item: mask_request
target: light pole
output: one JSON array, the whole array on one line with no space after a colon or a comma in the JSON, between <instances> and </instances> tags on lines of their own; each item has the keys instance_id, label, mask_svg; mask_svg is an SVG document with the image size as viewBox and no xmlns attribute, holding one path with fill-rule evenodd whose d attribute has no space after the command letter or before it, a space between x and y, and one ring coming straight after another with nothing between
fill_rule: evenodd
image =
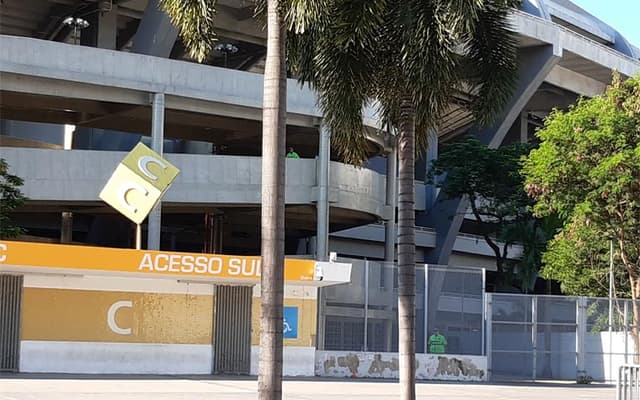
<instances>
[{"instance_id":1,"label":"light pole","mask_svg":"<svg viewBox=\"0 0 640 400\"><path fill-rule=\"evenodd\" d=\"M224 54L224 67L226 68L228 67L227 62L228 64L228 55L231 54L238 52L238 47L230 43L221 43L217 45L216 45L214 49L216 51L220 52Z\"/></svg>"},{"instance_id":2,"label":"light pole","mask_svg":"<svg viewBox=\"0 0 640 400\"><path fill-rule=\"evenodd\" d=\"M73 28L74 34L74 44L77 44L78 36L79 31L86 28L90 25L88 21L82 18L78 17L69 16L63 20L63 24Z\"/></svg>"}]
</instances>

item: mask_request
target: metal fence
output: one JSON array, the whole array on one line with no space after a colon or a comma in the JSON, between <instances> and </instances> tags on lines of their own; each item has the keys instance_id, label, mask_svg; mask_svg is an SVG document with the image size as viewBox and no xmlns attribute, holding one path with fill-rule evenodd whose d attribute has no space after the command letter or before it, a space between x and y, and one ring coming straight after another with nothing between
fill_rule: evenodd
<instances>
[{"instance_id":1,"label":"metal fence","mask_svg":"<svg viewBox=\"0 0 640 400\"><path fill-rule=\"evenodd\" d=\"M23 277L19 276L0 274L0 371L17 371L19 366L20 325L21 317L21 304L23 281Z\"/></svg>"},{"instance_id":2,"label":"metal fence","mask_svg":"<svg viewBox=\"0 0 640 400\"><path fill-rule=\"evenodd\" d=\"M349 260L352 264L352 276L349 284L321 289L320 301L318 349L325 350L398 352L398 322L397 267L394 263L360 260ZM484 355L484 270L475 268L444 267L428 265L416 265L416 349L419 354L427 352L427 342L430 332L437 328L448 338L447 353L456 354Z\"/></svg>"},{"instance_id":3,"label":"metal fence","mask_svg":"<svg viewBox=\"0 0 640 400\"><path fill-rule=\"evenodd\" d=\"M616 387L616 400L636 400L640 399L640 365L621 365L619 368L618 377Z\"/></svg>"},{"instance_id":4,"label":"metal fence","mask_svg":"<svg viewBox=\"0 0 640 400\"><path fill-rule=\"evenodd\" d=\"M574 380L583 375L597 381L615 381L619 366L633 360L634 356L633 340L630 333L633 327L632 306L631 300L617 300L611 304L608 299L582 297L499 294L487 294L487 340L490 371L493 380L522 380L553 379ZM612 315L609 319L610 304Z\"/></svg>"},{"instance_id":5,"label":"metal fence","mask_svg":"<svg viewBox=\"0 0 640 400\"><path fill-rule=\"evenodd\" d=\"M616 382L619 366L635 362L633 331L633 302L627 299L611 300L604 298L484 293L485 274L483 269L424 265L416 265L416 348L418 353L426 353L428 337L436 327L447 339L446 353L464 355L486 355L491 380L536 380L545 379L574 380L582 376L598 381ZM397 270L394 264L374 261L349 260L353 266L351 283L321 289L319 299L318 350L382 352L398 352L397 300Z\"/></svg>"}]
</instances>

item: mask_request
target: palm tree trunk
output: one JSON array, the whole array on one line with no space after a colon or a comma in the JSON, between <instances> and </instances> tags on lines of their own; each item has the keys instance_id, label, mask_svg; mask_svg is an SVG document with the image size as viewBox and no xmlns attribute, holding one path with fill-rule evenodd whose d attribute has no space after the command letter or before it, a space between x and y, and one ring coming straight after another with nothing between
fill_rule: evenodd
<instances>
[{"instance_id":1,"label":"palm tree trunk","mask_svg":"<svg viewBox=\"0 0 640 400\"><path fill-rule=\"evenodd\" d=\"M260 400L280 400L282 396L283 342L282 322L283 318L284 260L284 194L285 170L286 104L285 33L278 8L278 0L267 0L267 51L264 78L262 156L262 204L261 215L262 221L261 240L262 264L261 287L260 348L258 391Z\"/></svg>"},{"instance_id":2,"label":"palm tree trunk","mask_svg":"<svg viewBox=\"0 0 640 400\"><path fill-rule=\"evenodd\" d=\"M400 372L401 400L415 400L415 368L416 364L415 355L415 240L414 175L415 141L415 114L411 98L402 100L400 120L400 135L398 144L399 172L398 201L398 307L399 329L399 362Z\"/></svg>"}]
</instances>

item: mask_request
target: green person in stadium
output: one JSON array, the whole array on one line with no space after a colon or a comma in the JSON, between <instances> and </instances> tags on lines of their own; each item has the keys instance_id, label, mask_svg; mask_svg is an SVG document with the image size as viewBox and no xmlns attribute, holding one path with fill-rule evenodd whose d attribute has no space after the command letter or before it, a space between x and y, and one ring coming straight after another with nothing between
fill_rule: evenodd
<instances>
[{"instance_id":1,"label":"green person in stadium","mask_svg":"<svg viewBox=\"0 0 640 400\"><path fill-rule=\"evenodd\" d=\"M429 353L441 354L445 353L446 349L447 341L445 337L440 332L437 327L433 332L433 333L429 338L428 342L429 348Z\"/></svg>"}]
</instances>

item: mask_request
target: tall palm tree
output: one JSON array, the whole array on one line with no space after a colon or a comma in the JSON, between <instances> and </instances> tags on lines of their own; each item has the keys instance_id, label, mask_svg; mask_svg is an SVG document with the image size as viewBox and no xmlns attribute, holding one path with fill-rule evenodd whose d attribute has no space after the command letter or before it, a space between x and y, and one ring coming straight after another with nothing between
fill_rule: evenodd
<instances>
[{"instance_id":1,"label":"tall palm tree","mask_svg":"<svg viewBox=\"0 0 640 400\"><path fill-rule=\"evenodd\" d=\"M260 353L258 391L260 400L278 400L282 398L283 340L283 316L285 221L285 185L286 91L285 44L286 34L278 0L267 0L267 48L264 78L262 151L262 186L261 235L262 271L261 278Z\"/></svg>"},{"instance_id":2,"label":"tall palm tree","mask_svg":"<svg viewBox=\"0 0 640 400\"><path fill-rule=\"evenodd\" d=\"M401 400L415 399L415 297L414 174L415 152L426 148L428 129L437 129L439 118L447 108L454 95L461 91L470 92L472 99L467 106L474 112L479 123L488 124L507 101L515 84L517 42L507 23L508 10L518 4L519 0L324 0L324 5L302 29L290 24L297 34L289 37L289 66L302 82L310 82L318 91L325 122L332 131L333 144L347 162L362 164L366 158L366 130L363 124L363 107L375 103L385 124L390 123L398 129L399 185L398 195L398 303Z\"/></svg>"},{"instance_id":3,"label":"tall palm tree","mask_svg":"<svg viewBox=\"0 0 640 400\"><path fill-rule=\"evenodd\" d=\"M262 148L262 167L261 250L262 260L260 333L259 398L265 400L279 400L282 396L283 339L282 325L283 313L284 265L284 201L286 104L286 85L285 48L286 30L283 21L283 7L278 0L261 0L257 2L258 11L266 9L267 25L267 48L264 79ZM201 62L213 48L215 37L214 27L215 0L161 0L161 5L181 32L183 40L191 55Z\"/></svg>"}]
</instances>

